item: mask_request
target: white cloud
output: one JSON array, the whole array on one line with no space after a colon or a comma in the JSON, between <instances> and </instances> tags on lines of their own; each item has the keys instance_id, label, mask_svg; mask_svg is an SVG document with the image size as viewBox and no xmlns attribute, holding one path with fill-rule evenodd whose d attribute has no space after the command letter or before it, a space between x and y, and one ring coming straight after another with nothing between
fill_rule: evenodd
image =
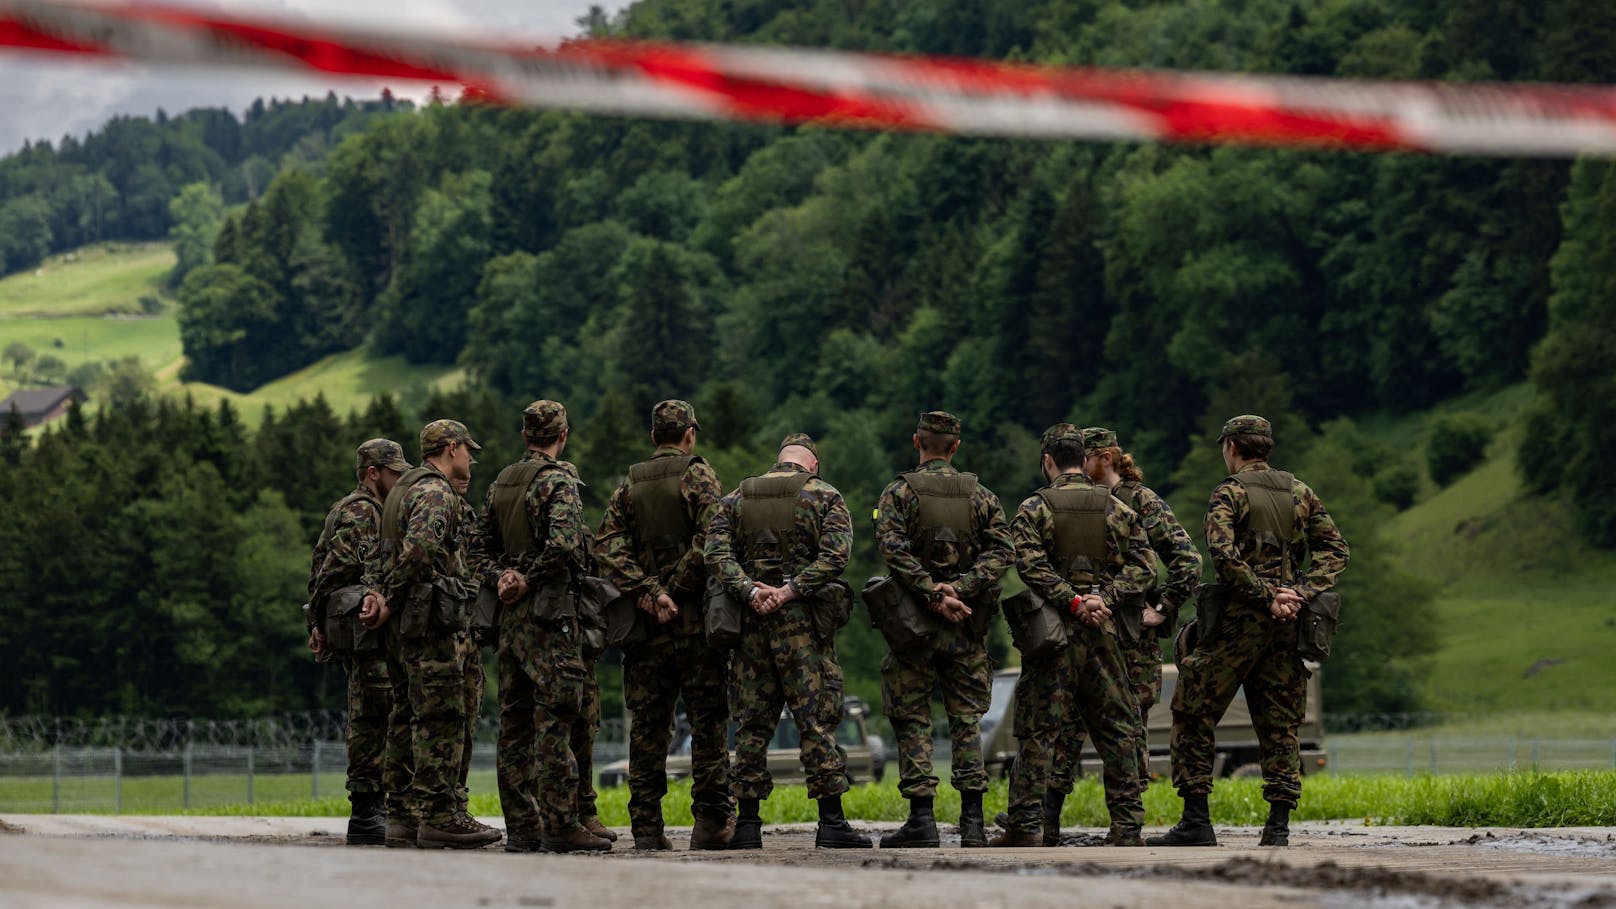
<instances>
[{"instance_id":1,"label":"white cloud","mask_svg":"<svg viewBox=\"0 0 1616 909\"><path fill-rule=\"evenodd\" d=\"M16 150L27 140L58 140L65 134L83 135L117 114L152 115L160 107L172 114L199 106L226 106L240 113L254 98L320 96L332 89L340 95L369 96L380 90L372 80L154 67L115 62L86 62L33 55L0 55L0 155ZM218 0L215 7L280 15L305 16L335 23L404 28L443 28L539 39L575 34L576 20L595 4L615 9L625 4L620 0L390 0Z\"/></svg>"}]
</instances>

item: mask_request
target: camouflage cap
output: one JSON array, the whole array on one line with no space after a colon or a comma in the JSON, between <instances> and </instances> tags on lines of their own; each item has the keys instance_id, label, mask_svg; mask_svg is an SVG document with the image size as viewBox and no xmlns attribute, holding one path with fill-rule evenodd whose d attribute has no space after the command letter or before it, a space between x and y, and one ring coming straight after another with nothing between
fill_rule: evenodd
<instances>
[{"instance_id":1,"label":"camouflage cap","mask_svg":"<svg viewBox=\"0 0 1616 909\"><path fill-rule=\"evenodd\" d=\"M547 399L533 402L523 410L523 435L531 440L544 441L558 439L562 432L568 429L568 420L565 408L561 403Z\"/></svg>"},{"instance_id":2,"label":"camouflage cap","mask_svg":"<svg viewBox=\"0 0 1616 909\"><path fill-rule=\"evenodd\" d=\"M817 445L811 437L804 433L792 433L783 438L779 446L781 450L794 446L808 449L817 459L818 455Z\"/></svg>"},{"instance_id":3,"label":"camouflage cap","mask_svg":"<svg viewBox=\"0 0 1616 909\"><path fill-rule=\"evenodd\" d=\"M652 408L651 427L653 431L690 428L700 429L693 406L684 400L671 399L660 402Z\"/></svg>"},{"instance_id":4,"label":"camouflage cap","mask_svg":"<svg viewBox=\"0 0 1616 909\"><path fill-rule=\"evenodd\" d=\"M357 450L357 470L364 470L371 467L389 468L401 472L410 470L413 466L404 457L402 446L391 440L379 438L364 442Z\"/></svg>"},{"instance_id":5,"label":"camouflage cap","mask_svg":"<svg viewBox=\"0 0 1616 909\"><path fill-rule=\"evenodd\" d=\"M1072 423L1058 423L1047 429L1043 434L1041 440L1041 448L1046 450L1058 442L1069 441L1081 444L1083 440L1083 431Z\"/></svg>"},{"instance_id":6,"label":"camouflage cap","mask_svg":"<svg viewBox=\"0 0 1616 909\"><path fill-rule=\"evenodd\" d=\"M1090 452L1119 446L1115 431L1100 427L1089 427L1082 431L1083 442L1085 450Z\"/></svg>"},{"instance_id":7,"label":"camouflage cap","mask_svg":"<svg viewBox=\"0 0 1616 909\"><path fill-rule=\"evenodd\" d=\"M961 433L962 425L960 419L954 415L941 411L934 411L921 414L916 431L924 431L933 433L958 435Z\"/></svg>"},{"instance_id":8,"label":"camouflage cap","mask_svg":"<svg viewBox=\"0 0 1616 909\"><path fill-rule=\"evenodd\" d=\"M1227 436L1237 434L1248 434L1273 438L1271 422L1260 416L1247 414L1232 418L1225 423L1218 439L1220 444Z\"/></svg>"},{"instance_id":9,"label":"camouflage cap","mask_svg":"<svg viewBox=\"0 0 1616 909\"><path fill-rule=\"evenodd\" d=\"M441 419L427 424L420 432L420 449L423 457L436 453L452 442L460 442L473 451L480 451L481 447L473 438L464 424L453 420Z\"/></svg>"}]
</instances>

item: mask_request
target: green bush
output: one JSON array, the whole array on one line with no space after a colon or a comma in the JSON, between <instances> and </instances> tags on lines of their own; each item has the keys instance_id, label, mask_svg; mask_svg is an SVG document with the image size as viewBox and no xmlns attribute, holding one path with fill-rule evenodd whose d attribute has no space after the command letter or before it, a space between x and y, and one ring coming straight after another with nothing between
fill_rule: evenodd
<instances>
[{"instance_id":1,"label":"green bush","mask_svg":"<svg viewBox=\"0 0 1616 909\"><path fill-rule=\"evenodd\" d=\"M1406 510L1414 505L1419 489L1419 478L1416 465L1410 463L1400 462L1389 466L1374 477L1372 487L1373 495L1378 501L1392 506L1399 510Z\"/></svg>"},{"instance_id":2,"label":"green bush","mask_svg":"<svg viewBox=\"0 0 1616 909\"><path fill-rule=\"evenodd\" d=\"M1445 487L1484 460L1486 447L1494 432L1494 423L1480 414L1462 413L1448 415L1438 419L1432 428L1427 447L1428 466L1432 479L1440 486Z\"/></svg>"}]
</instances>

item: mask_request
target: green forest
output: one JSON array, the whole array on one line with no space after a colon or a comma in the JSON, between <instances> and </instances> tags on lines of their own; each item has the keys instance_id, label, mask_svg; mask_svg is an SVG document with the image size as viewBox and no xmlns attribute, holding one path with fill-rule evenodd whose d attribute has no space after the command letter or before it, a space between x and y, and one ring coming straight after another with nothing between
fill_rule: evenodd
<instances>
[{"instance_id":1,"label":"green forest","mask_svg":"<svg viewBox=\"0 0 1616 909\"><path fill-rule=\"evenodd\" d=\"M383 388L363 413L337 414L321 399L267 415L254 431L227 405L204 409L128 382L32 444L12 425L0 449L0 664L0 713L243 715L337 704L339 687L300 651L307 552L328 504L351 487L351 449L374 434L412 442L425 419L461 418L486 446L472 496L518 451L519 407L540 396L565 401L575 430L570 448L596 515L630 463L646 455L649 405L668 396L694 401L703 427L699 446L728 486L768 466L779 437L801 429L821 439L824 476L844 492L858 522L854 583L880 571L865 516L890 477L911 463L915 415L942 407L965 421L960 460L1012 507L1039 485L1037 435L1055 421L1111 426L1197 538L1207 492L1223 475L1213 439L1226 416L1257 411L1275 420L1281 463L1316 487L1354 545L1342 593L1351 610L1325 684L1333 711L1406 712L1421 709L1422 659L1434 646L1429 590L1398 571L1379 526L1419 496L1422 476L1445 486L1478 462L1498 427L1468 415L1434 425L1428 456L1372 442L1353 421L1530 382L1537 394L1518 460L1531 490L1566 495L1588 540L1616 546L1616 396L1608 364L1616 350L1616 173L1608 163L1001 140L603 118L435 100L424 106L329 99L118 120L87 137L33 145L0 162L0 269L28 268L46 254L100 239L172 239L186 378L245 392L341 350L464 367L471 380L453 394ZM948 54L1057 63L1383 78L1616 82L1616 7L1597 0L772 0L645 0L581 24L597 34ZM879 637L857 620L839 640L851 690L878 703Z\"/></svg>"}]
</instances>

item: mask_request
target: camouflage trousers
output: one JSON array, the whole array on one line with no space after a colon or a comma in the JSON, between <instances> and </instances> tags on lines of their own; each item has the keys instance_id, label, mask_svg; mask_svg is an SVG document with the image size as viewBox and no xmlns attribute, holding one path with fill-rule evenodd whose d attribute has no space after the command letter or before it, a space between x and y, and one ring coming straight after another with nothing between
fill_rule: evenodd
<instances>
[{"instance_id":1,"label":"camouflage trousers","mask_svg":"<svg viewBox=\"0 0 1616 909\"><path fill-rule=\"evenodd\" d=\"M347 681L347 791L354 793L383 793L383 770L388 721L392 706L393 687L386 659L348 659L343 663Z\"/></svg>"},{"instance_id":2,"label":"camouflage trousers","mask_svg":"<svg viewBox=\"0 0 1616 909\"><path fill-rule=\"evenodd\" d=\"M1146 634L1138 646L1124 648L1123 652L1129 678L1139 709L1140 730L1138 771L1140 779L1147 787L1151 778L1148 741L1149 713L1160 697L1162 678L1160 640L1153 634ZM1054 748L1049 789L1068 795L1073 789L1087 732L1079 716L1074 711L1066 717Z\"/></svg>"},{"instance_id":3,"label":"camouflage trousers","mask_svg":"<svg viewBox=\"0 0 1616 909\"><path fill-rule=\"evenodd\" d=\"M389 717L383 776L390 818L415 818L433 825L447 824L457 810L456 787L463 760L466 713L461 635L447 634L407 639L394 635L388 667L395 695Z\"/></svg>"},{"instance_id":4,"label":"camouflage trousers","mask_svg":"<svg viewBox=\"0 0 1616 909\"><path fill-rule=\"evenodd\" d=\"M473 636L466 634L461 643L462 670L466 708L466 720L461 763L456 790L456 801L461 810L467 810L469 803L469 789L467 784L472 763L475 733L481 716L486 679L482 658L482 649Z\"/></svg>"},{"instance_id":5,"label":"camouflage trousers","mask_svg":"<svg viewBox=\"0 0 1616 909\"><path fill-rule=\"evenodd\" d=\"M578 827L577 788L580 770L572 748L572 732L582 713L587 675L580 651L578 630L574 622L540 623L517 617L508 611L502 616L498 649L498 672L500 691L500 728L497 745L497 776L500 799L507 830L535 839L546 832L553 836L565 836Z\"/></svg>"},{"instance_id":6,"label":"camouflage trousers","mask_svg":"<svg viewBox=\"0 0 1616 909\"><path fill-rule=\"evenodd\" d=\"M768 768L768 750L785 708L789 710L800 734L799 757L805 771L808 797L815 800L843 794L848 788L845 755L837 743L835 734L843 719L845 707L843 675L835 654L834 642L826 642L814 631L805 606L793 603L767 615L746 614L741 641L735 657L731 701L738 726L733 784L737 798L763 800L772 794L773 780Z\"/></svg>"},{"instance_id":7,"label":"camouflage trousers","mask_svg":"<svg viewBox=\"0 0 1616 909\"><path fill-rule=\"evenodd\" d=\"M1105 797L1113 827L1143 826L1142 787L1137 770L1139 729L1139 712L1121 646L1113 633L1071 622L1067 625L1072 644L1048 659L1024 666L1016 691L1015 733L1020 745L1011 772L1009 800L1012 827L1035 830L1041 827L1041 805L1048 786L1052 753L1063 726L1076 721L1091 732L1104 766Z\"/></svg>"},{"instance_id":8,"label":"camouflage trousers","mask_svg":"<svg viewBox=\"0 0 1616 909\"><path fill-rule=\"evenodd\" d=\"M624 702L632 717L629 735L629 815L635 836L659 834L663 828L661 800L667 791L666 762L679 701L682 697L691 729L692 785L692 816L722 819L733 813L733 800L728 783L727 715L725 698L728 667L728 655L708 647L701 634L675 636L663 642L635 648L624 656Z\"/></svg>"},{"instance_id":9,"label":"camouflage trousers","mask_svg":"<svg viewBox=\"0 0 1616 909\"><path fill-rule=\"evenodd\" d=\"M940 689L952 740L952 784L958 791L979 791L988 788L978 724L990 705L992 675L985 640L971 630L970 622L962 622L948 627L931 647L903 653L889 652L881 663L883 704L897 739L900 793L907 799L935 796L940 781L933 771L932 700L934 690Z\"/></svg>"},{"instance_id":10,"label":"camouflage trousers","mask_svg":"<svg viewBox=\"0 0 1616 909\"><path fill-rule=\"evenodd\" d=\"M581 820L598 816L597 805L597 795L594 785L593 751L595 740L601 725L601 691L594 664L586 661L586 675L581 693L582 699L579 714L572 726L570 737L570 747L578 767L578 779L576 793L577 814Z\"/></svg>"},{"instance_id":11,"label":"camouflage trousers","mask_svg":"<svg viewBox=\"0 0 1616 909\"><path fill-rule=\"evenodd\" d=\"M1298 656L1296 623L1277 621L1258 607L1235 605L1221 621L1210 638L1203 638L1193 653L1180 659L1180 672L1172 704L1173 720L1171 743L1174 785L1181 795L1210 793L1215 759L1215 729L1239 688L1243 686L1259 746L1266 801L1294 808L1301 795L1300 757L1297 730L1305 712L1306 686L1310 674Z\"/></svg>"}]
</instances>

